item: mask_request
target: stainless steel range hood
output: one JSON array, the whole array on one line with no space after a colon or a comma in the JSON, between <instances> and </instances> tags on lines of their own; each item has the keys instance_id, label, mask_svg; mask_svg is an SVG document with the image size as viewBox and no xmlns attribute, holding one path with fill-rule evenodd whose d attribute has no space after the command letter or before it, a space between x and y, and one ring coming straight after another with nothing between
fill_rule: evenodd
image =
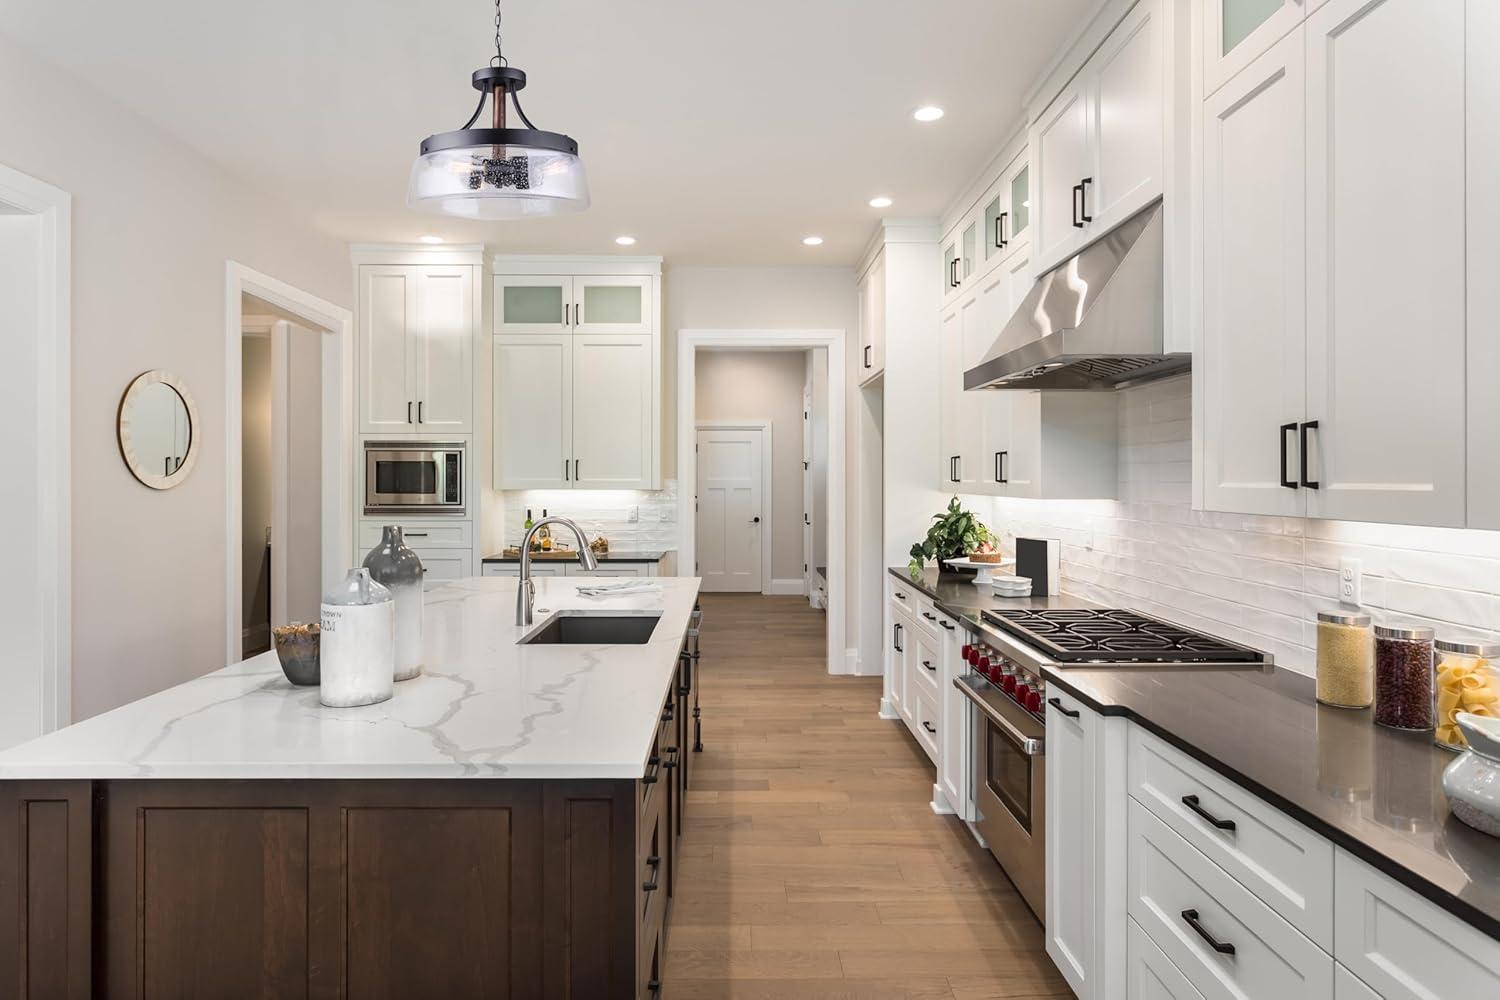
<instances>
[{"instance_id":1,"label":"stainless steel range hood","mask_svg":"<svg viewBox=\"0 0 1500 1000\"><path fill-rule=\"evenodd\" d=\"M1164 352L1163 209L1159 200L1038 278L981 363L965 372L963 388L1097 390L1164 377L1189 368L1191 355Z\"/></svg>"}]
</instances>

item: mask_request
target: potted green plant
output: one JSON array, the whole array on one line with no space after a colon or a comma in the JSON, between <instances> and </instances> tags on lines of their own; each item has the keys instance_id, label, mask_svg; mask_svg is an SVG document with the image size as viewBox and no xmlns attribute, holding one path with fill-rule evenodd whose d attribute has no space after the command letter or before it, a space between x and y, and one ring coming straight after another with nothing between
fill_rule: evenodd
<instances>
[{"instance_id":1,"label":"potted green plant","mask_svg":"<svg viewBox=\"0 0 1500 1000\"><path fill-rule=\"evenodd\" d=\"M988 543L993 544L996 538L974 514L963 509L956 496L951 499L945 512L933 516L936 523L929 530L924 540L912 546L910 569L914 572L920 571L925 560L932 559L937 561L941 573L944 560L960 558L979 550ZM971 575L976 571L971 568L957 568L950 571L965 575Z\"/></svg>"}]
</instances>

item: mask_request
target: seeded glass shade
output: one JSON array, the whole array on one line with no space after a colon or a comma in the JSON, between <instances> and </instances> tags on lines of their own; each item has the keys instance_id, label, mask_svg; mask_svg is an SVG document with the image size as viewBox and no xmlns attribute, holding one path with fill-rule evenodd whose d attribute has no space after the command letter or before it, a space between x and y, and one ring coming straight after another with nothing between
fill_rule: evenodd
<instances>
[{"instance_id":1,"label":"seeded glass shade","mask_svg":"<svg viewBox=\"0 0 1500 1000\"><path fill-rule=\"evenodd\" d=\"M448 148L422 154L414 163L409 182L408 203L411 207L471 219L499 219L558 214L586 209L590 201L583 164L576 154L517 145L501 146L482 145Z\"/></svg>"}]
</instances>

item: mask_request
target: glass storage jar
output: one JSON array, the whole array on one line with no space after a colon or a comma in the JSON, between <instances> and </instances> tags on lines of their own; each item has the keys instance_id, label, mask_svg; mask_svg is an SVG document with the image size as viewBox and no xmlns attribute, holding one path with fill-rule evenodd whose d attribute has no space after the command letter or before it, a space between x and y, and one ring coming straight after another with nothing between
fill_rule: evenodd
<instances>
[{"instance_id":1,"label":"glass storage jar","mask_svg":"<svg viewBox=\"0 0 1500 1000\"><path fill-rule=\"evenodd\" d=\"M1433 686L1433 711L1435 743L1448 749L1463 750L1468 748L1467 740L1457 724L1456 717L1461 711L1482 716L1500 716L1500 644L1439 641L1435 643L1436 657Z\"/></svg>"},{"instance_id":2,"label":"glass storage jar","mask_svg":"<svg viewBox=\"0 0 1500 1000\"><path fill-rule=\"evenodd\" d=\"M1370 706L1373 700L1374 641L1371 616L1362 613L1320 612L1317 616L1317 643L1316 698L1320 703L1336 707L1363 709Z\"/></svg>"},{"instance_id":3,"label":"glass storage jar","mask_svg":"<svg viewBox=\"0 0 1500 1000\"><path fill-rule=\"evenodd\" d=\"M1433 670L1433 629L1424 627L1405 628L1377 626L1374 630L1375 652L1375 686L1374 719L1377 724L1391 728L1419 731L1433 729L1432 698Z\"/></svg>"}]
</instances>

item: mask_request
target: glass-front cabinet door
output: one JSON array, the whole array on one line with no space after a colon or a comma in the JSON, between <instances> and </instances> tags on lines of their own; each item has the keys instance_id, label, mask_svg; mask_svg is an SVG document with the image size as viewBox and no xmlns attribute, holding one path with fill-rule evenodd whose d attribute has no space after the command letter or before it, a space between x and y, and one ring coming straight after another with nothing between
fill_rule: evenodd
<instances>
[{"instance_id":1,"label":"glass-front cabinet door","mask_svg":"<svg viewBox=\"0 0 1500 1000\"><path fill-rule=\"evenodd\" d=\"M943 287L945 299L957 289L961 281L961 276L959 272L960 262L958 256L956 239L950 239L945 246L943 252Z\"/></svg>"},{"instance_id":2,"label":"glass-front cabinet door","mask_svg":"<svg viewBox=\"0 0 1500 1000\"><path fill-rule=\"evenodd\" d=\"M978 226L978 219L971 219L963 230L961 240L962 267L961 268L960 283L965 281L973 275L977 264L978 238L977 232Z\"/></svg>"},{"instance_id":3,"label":"glass-front cabinet door","mask_svg":"<svg viewBox=\"0 0 1500 1000\"><path fill-rule=\"evenodd\" d=\"M1209 96L1238 72L1267 50L1312 12L1322 6L1324 0L1207 0L1203 7L1204 95Z\"/></svg>"},{"instance_id":4,"label":"glass-front cabinet door","mask_svg":"<svg viewBox=\"0 0 1500 1000\"><path fill-rule=\"evenodd\" d=\"M1030 198L1029 181L1029 163L1023 154L1019 167L1013 167L1008 179L1008 195L1009 217L1006 221L1004 233L1008 251L1016 249L1020 241L1029 239Z\"/></svg>"},{"instance_id":5,"label":"glass-front cabinet door","mask_svg":"<svg viewBox=\"0 0 1500 1000\"><path fill-rule=\"evenodd\" d=\"M535 275L497 275L494 279L494 309L493 332L497 334L554 334L568 332L573 325L573 282L569 276Z\"/></svg>"},{"instance_id":6,"label":"glass-front cabinet door","mask_svg":"<svg viewBox=\"0 0 1500 1000\"><path fill-rule=\"evenodd\" d=\"M1008 213L1004 205L1003 192L996 191L985 203L982 229L983 259L987 263L1000 257L1005 247L1005 231Z\"/></svg>"},{"instance_id":7,"label":"glass-front cabinet door","mask_svg":"<svg viewBox=\"0 0 1500 1000\"><path fill-rule=\"evenodd\" d=\"M650 334L652 330L652 277L634 275L612 276L575 275L572 280L574 325L576 332L596 334Z\"/></svg>"}]
</instances>

